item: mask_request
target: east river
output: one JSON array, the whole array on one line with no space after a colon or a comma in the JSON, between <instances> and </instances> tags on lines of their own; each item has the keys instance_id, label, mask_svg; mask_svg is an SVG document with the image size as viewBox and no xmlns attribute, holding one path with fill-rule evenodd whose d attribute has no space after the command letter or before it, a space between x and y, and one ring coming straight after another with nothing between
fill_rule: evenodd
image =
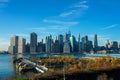
<instances>
[{"instance_id":1,"label":"east river","mask_svg":"<svg viewBox=\"0 0 120 80\"><path fill-rule=\"evenodd\" d=\"M15 71L14 66L12 60L13 55L7 54L0 54L0 80L2 79L3 80L8 77L10 77L15 74ZM107 54L62 54L62 57L63 56L67 55L77 57L77 58L86 57L99 56L97 57L102 56L107 56ZM45 57L56 56L60 56L61 54L37 54L34 56ZM120 54L111 54L108 56L120 58ZM26 55L23 56L27 58L31 56L30 54L26 54Z\"/></svg>"}]
</instances>

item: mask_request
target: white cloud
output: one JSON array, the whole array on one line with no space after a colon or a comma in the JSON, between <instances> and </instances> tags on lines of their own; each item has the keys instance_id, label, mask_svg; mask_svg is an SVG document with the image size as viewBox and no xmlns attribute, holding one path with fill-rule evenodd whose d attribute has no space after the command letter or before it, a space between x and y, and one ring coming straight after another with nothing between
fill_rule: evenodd
<instances>
[{"instance_id":1,"label":"white cloud","mask_svg":"<svg viewBox=\"0 0 120 80\"><path fill-rule=\"evenodd\" d=\"M59 16L62 17L66 17L70 15L75 14L73 13L77 11L74 10L72 10L70 11L61 13Z\"/></svg>"},{"instance_id":2,"label":"white cloud","mask_svg":"<svg viewBox=\"0 0 120 80\"><path fill-rule=\"evenodd\" d=\"M86 4L89 2L85 1L80 1L82 2L79 2L73 6L70 7L73 8L85 8L86 9L90 7Z\"/></svg>"},{"instance_id":3,"label":"white cloud","mask_svg":"<svg viewBox=\"0 0 120 80\"><path fill-rule=\"evenodd\" d=\"M85 1L80 1L82 2L79 2L71 6L65 11L58 16L63 17L77 16L80 16L90 7L86 4L89 2Z\"/></svg>"},{"instance_id":4,"label":"white cloud","mask_svg":"<svg viewBox=\"0 0 120 80\"><path fill-rule=\"evenodd\" d=\"M43 22L51 23L64 25L76 25L80 22L71 22L73 21L69 22L62 21L54 20L50 20L44 19Z\"/></svg>"},{"instance_id":5,"label":"white cloud","mask_svg":"<svg viewBox=\"0 0 120 80\"><path fill-rule=\"evenodd\" d=\"M41 27L31 28L31 30L39 31L44 32L45 32L49 30L53 30L58 31L69 29L69 26L62 26L58 25L55 25L51 26Z\"/></svg>"},{"instance_id":6,"label":"white cloud","mask_svg":"<svg viewBox=\"0 0 120 80\"><path fill-rule=\"evenodd\" d=\"M118 27L118 24L115 24L102 28L102 30L105 30L113 28Z\"/></svg>"}]
</instances>

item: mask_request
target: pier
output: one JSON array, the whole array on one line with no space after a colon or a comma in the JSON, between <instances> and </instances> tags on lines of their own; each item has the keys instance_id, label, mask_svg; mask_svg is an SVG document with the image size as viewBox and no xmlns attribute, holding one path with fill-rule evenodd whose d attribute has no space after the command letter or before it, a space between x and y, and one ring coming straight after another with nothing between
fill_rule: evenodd
<instances>
[{"instance_id":1,"label":"pier","mask_svg":"<svg viewBox=\"0 0 120 80\"><path fill-rule=\"evenodd\" d=\"M23 56L18 55L20 56L16 55L18 56L15 56L13 61L16 67L16 70L21 73L25 73L31 71L29 72L38 73L44 73L48 71L48 68L42 65L40 65L35 62L22 57Z\"/></svg>"}]
</instances>

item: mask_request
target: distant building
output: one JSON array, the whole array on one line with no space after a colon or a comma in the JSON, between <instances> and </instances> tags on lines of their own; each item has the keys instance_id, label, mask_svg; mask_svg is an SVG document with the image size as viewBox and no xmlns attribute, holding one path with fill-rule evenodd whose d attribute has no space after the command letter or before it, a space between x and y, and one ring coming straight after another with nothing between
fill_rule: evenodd
<instances>
[{"instance_id":1,"label":"distant building","mask_svg":"<svg viewBox=\"0 0 120 80\"><path fill-rule=\"evenodd\" d=\"M88 41L87 44L86 48L86 52L91 52L89 51L93 50L93 46L92 41Z\"/></svg>"},{"instance_id":2,"label":"distant building","mask_svg":"<svg viewBox=\"0 0 120 80\"><path fill-rule=\"evenodd\" d=\"M88 43L88 36L85 36L84 39L84 52L87 52L87 49L88 45L87 47Z\"/></svg>"},{"instance_id":3,"label":"distant building","mask_svg":"<svg viewBox=\"0 0 120 80\"><path fill-rule=\"evenodd\" d=\"M82 52L85 50L84 45L84 37L82 37L81 48L82 46Z\"/></svg>"},{"instance_id":4,"label":"distant building","mask_svg":"<svg viewBox=\"0 0 120 80\"><path fill-rule=\"evenodd\" d=\"M119 50L120 48L120 43L119 45Z\"/></svg>"},{"instance_id":5,"label":"distant building","mask_svg":"<svg viewBox=\"0 0 120 80\"><path fill-rule=\"evenodd\" d=\"M74 52L76 51L76 40L74 36L72 35L70 38L71 51Z\"/></svg>"},{"instance_id":6,"label":"distant building","mask_svg":"<svg viewBox=\"0 0 120 80\"><path fill-rule=\"evenodd\" d=\"M58 40L54 40L56 41L52 43L52 53L58 53L59 51L59 41Z\"/></svg>"},{"instance_id":7,"label":"distant building","mask_svg":"<svg viewBox=\"0 0 120 80\"><path fill-rule=\"evenodd\" d=\"M50 53L51 51L51 36L47 36L46 39L45 50L46 48L46 53Z\"/></svg>"},{"instance_id":8,"label":"distant building","mask_svg":"<svg viewBox=\"0 0 120 80\"><path fill-rule=\"evenodd\" d=\"M65 33L64 38L64 42L69 41L71 36L71 32L69 30L68 33Z\"/></svg>"},{"instance_id":9,"label":"distant building","mask_svg":"<svg viewBox=\"0 0 120 80\"><path fill-rule=\"evenodd\" d=\"M110 49L111 46L109 40L107 40L106 47L106 49Z\"/></svg>"},{"instance_id":10,"label":"distant building","mask_svg":"<svg viewBox=\"0 0 120 80\"><path fill-rule=\"evenodd\" d=\"M26 53L30 53L30 44L28 42L26 45Z\"/></svg>"},{"instance_id":11,"label":"distant building","mask_svg":"<svg viewBox=\"0 0 120 80\"><path fill-rule=\"evenodd\" d=\"M78 53L81 53L82 51L82 42L80 40L80 33L78 36Z\"/></svg>"},{"instance_id":12,"label":"distant building","mask_svg":"<svg viewBox=\"0 0 120 80\"><path fill-rule=\"evenodd\" d=\"M37 34L33 32L33 33L30 34L30 53L36 53L37 49Z\"/></svg>"},{"instance_id":13,"label":"distant building","mask_svg":"<svg viewBox=\"0 0 120 80\"><path fill-rule=\"evenodd\" d=\"M94 37L94 51L97 52L98 50L98 45L97 34L95 34Z\"/></svg>"},{"instance_id":14,"label":"distant building","mask_svg":"<svg viewBox=\"0 0 120 80\"><path fill-rule=\"evenodd\" d=\"M111 49L114 49L112 50L117 49L118 49L118 42L116 41L112 41L111 44Z\"/></svg>"},{"instance_id":15,"label":"distant building","mask_svg":"<svg viewBox=\"0 0 120 80\"><path fill-rule=\"evenodd\" d=\"M70 40L71 35L71 31L69 29L67 36L68 34L68 40Z\"/></svg>"},{"instance_id":16,"label":"distant building","mask_svg":"<svg viewBox=\"0 0 120 80\"><path fill-rule=\"evenodd\" d=\"M59 47L59 52L62 53L63 51L63 35L58 35Z\"/></svg>"},{"instance_id":17,"label":"distant building","mask_svg":"<svg viewBox=\"0 0 120 80\"><path fill-rule=\"evenodd\" d=\"M13 54L18 53L18 39L19 37L15 35L16 36L12 36L10 41L10 45L8 51L9 53Z\"/></svg>"},{"instance_id":18,"label":"distant building","mask_svg":"<svg viewBox=\"0 0 120 80\"><path fill-rule=\"evenodd\" d=\"M43 51L43 43L41 42L39 42L37 48L37 52L38 52L42 53Z\"/></svg>"},{"instance_id":19,"label":"distant building","mask_svg":"<svg viewBox=\"0 0 120 80\"><path fill-rule=\"evenodd\" d=\"M94 37L94 48L97 48L98 46L97 34L95 34Z\"/></svg>"},{"instance_id":20,"label":"distant building","mask_svg":"<svg viewBox=\"0 0 120 80\"><path fill-rule=\"evenodd\" d=\"M64 52L62 53L70 53L70 46L69 41L65 41L67 42L64 42Z\"/></svg>"},{"instance_id":21,"label":"distant building","mask_svg":"<svg viewBox=\"0 0 120 80\"><path fill-rule=\"evenodd\" d=\"M26 51L26 46L25 48L26 43L26 39L22 38L23 39L19 39L18 46L18 53L25 53Z\"/></svg>"}]
</instances>

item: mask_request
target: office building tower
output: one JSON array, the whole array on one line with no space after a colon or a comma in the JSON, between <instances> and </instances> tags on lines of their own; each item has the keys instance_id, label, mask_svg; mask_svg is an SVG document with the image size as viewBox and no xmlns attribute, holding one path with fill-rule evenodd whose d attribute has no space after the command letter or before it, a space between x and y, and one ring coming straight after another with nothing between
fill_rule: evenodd
<instances>
[{"instance_id":1,"label":"office building tower","mask_svg":"<svg viewBox=\"0 0 120 80\"><path fill-rule=\"evenodd\" d=\"M109 40L107 40L106 47L106 49L110 49L111 46Z\"/></svg>"},{"instance_id":2,"label":"office building tower","mask_svg":"<svg viewBox=\"0 0 120 80\"><path fill-rule=\"evenodd\" d=\"M55 42L53 42L51 47L52 49L52 53L58 53L59 51L59 42L56 38Z\"/></svg>"},{"instance_id":3,"label":"office building tower","mask_svg":"<svg viewBox=\"0 0 120 80\"><path fill-rule=\"evenodd\" d=\"M82 43L81 41L82 45L81 48L82 46L82 53L84 50L84 37L82 37Z\"/></svg>"},{"instance_id":4,"label":"office building tower","mask_svg":"<svg viewBox=\"0 0 120 80\"><path fill-rule=\"evenodd\" d=\"M86 52L88 52L89 53L92 49L93 51L93 46L92 41L88 41L86 45Z\"/></svg>"},{"instance_id":5,"label":"office building tower","mask_svg":"<svg viewBox=\"0 0 120 80\"><path fill-rule=\"evenodd\" d=\"M65 33L64 38L64 42L68 41L69 39L68 40L68 35L69 34Z\"/></svg>"},{"instance_id":6,"label":"office building tower","mask_svg":"<svg viewBox=\"0 0 120 80\"><path fill-rule=\"evenodd\" d=\"M46 43L45 47L46 49L46 53L50 53L51 51L51 36L47 36L46 39Z\"/></svg>"},{"instance_id":7,"label":"office building tower","mask_svg":"<svg viewBox=\"0 0 120 80\"><path fill-rule=\"evenodd\" d=\"M33 32L33 33L30 34L30 53L36 53L37 47L37 34Z\"/></svg>"},{"instance_id":8,"label":"office building tower","mask_svg":"<svg viewBox=\"0 0 120 80\"><path fill-rule=\"evenodd\" d=\"M39 42L37 48L37 52L38 52L42 53L43 51L43 43L41 42Z\"/></svg>"},{"instance_id":9,"label":"office building tower","mask_svg":"<svg viewBox=\"0 0 120 80\"><path fill-rule=\"evenodd\" d=\"M80 33L78 36L78 53L81 53L82 51L82 42L80 40Z\"/></svg>"},{"instance_id":10,"label":"office building tower","mask_svg":"<svg viewBox=\"0 0 120 80\"><path fill-rule=\"evenodd\" d=\"M68 34L68 40L70 40L71 35L71 31L69 29L67 36Z\"/></svg>"},{"instance_id":11,"label":"office building tower","mask_svg":"<svg viewBox=\"0 0 120 80\"><path fill-rule=\"evenodd\" d=\"M116 50L114 49L118 49L118 42L116 41L112 41L111 44L111 49Z\"/></svg>"},{"instance_id":12,"label":"office building tower","mask_svg":"<svg viewBox=\"0 0 120 80\"><path fill-rule=\"evenodd\" d=\"M95 34L94 37L94 48L97 48L98 46L97 34Z\"/></svg>"},{"instance_id":13,"label":"office building tower","mask_svg":"<svg viewBox=\"0 0 120 80\"><path fill-rule=\"evenodd\" d=\"M63 51L63 35L58 35L59 47L59 52L62 53Z\"/></svg>"},{"instance_id":14,"label":"office building tower","mask_svg":"<svg viewBox=\"0 0 120 80\"><path fill-rule=\"evenodd\" d=\"M85 45L88 41L88 36L85 36L84 39L84 40Z\"/></svg>"},{"instance_id":15,"label":"office building tower","mask_svg":"<svg viewBox=\"0 0 120 80\"><path fill-rule=\"evenodd\" d=\"M11 37L10 44L8 51L9 53L13 54L18 53L18 39L19 37L15 35Z\"/></svg>"},{"instance_id":16,"label":"office building tower","mask_svg":"<svg viewBox=\"0 0 120 80\"><path fill-rule=\"evenodd\" d=\"M88 39L88 36L85 36L84 39L84 50L86 53L87 49Z\"/></svg>"},{"instance_id":17,"label":"office building tower","mask_svg":"<svg viewBox=\"0 0 120 80\"><path fill-rule=\"evenodd\" d=\"M120 42L119 44L119 50L120 48Z\"/></svg>"},{"instance_id":18,"label":"office building tower","mask_svg":"<svg viewBox=\"0 0 120 80\"><path fill-rule=\"evenodd\" d=\"M30 53L30 44L28 42L26 45L26 53Z\"/></svg>"},{"instance_id":19,"label":"office building tower","mask_svg":"<svg viewBox=\"0 0 120 80\"><path fill-rule=\"evenodd\" d=\"M26 41L23 37L22 39L19 39L18 46L18 53L25 53L26 51L25 44L26 46Z\"/></svg>"},{"instance_id":20,"label":"office building tower","mask_svg":"<svg viewBox=\"0 0 120 80\"><path fill-rule=\"evenodd\" d=\"M71 33L69 30L68 33L65 33L64 38L64 42L69 41L70 41Z\"/></svg>"},{"instance_id":21,"label":"office building tower","mask_svg":"<svg viewBox=\"0 0 120 80\"><path fill-rule=\"evenodd\" d=\"M98 45L97 34L95 34L94 37L94 52L97 52L98 50Z\"/></svg>"},{"instance_id":22,"label":"office building tower","mask_svg":"<svg viewBox=\"0 0 120 80\"><path fill-rule=\"evenodd\" d=\"M70 38L71 51L74 52L76 51L76 40L74 36L72 35Z\"/></svg>"},{"instance_id":23,"label":"office building tower","mask_svg":"<svg viewBox=\"0 0 120 80\"><path fill-rule=\"evenodd\" d=\"M70 53L70 46L69 41L65 41L67 42L64 42L64 49L63 47L64 51L63 53Z\"/></svg>"}]
</instances>

